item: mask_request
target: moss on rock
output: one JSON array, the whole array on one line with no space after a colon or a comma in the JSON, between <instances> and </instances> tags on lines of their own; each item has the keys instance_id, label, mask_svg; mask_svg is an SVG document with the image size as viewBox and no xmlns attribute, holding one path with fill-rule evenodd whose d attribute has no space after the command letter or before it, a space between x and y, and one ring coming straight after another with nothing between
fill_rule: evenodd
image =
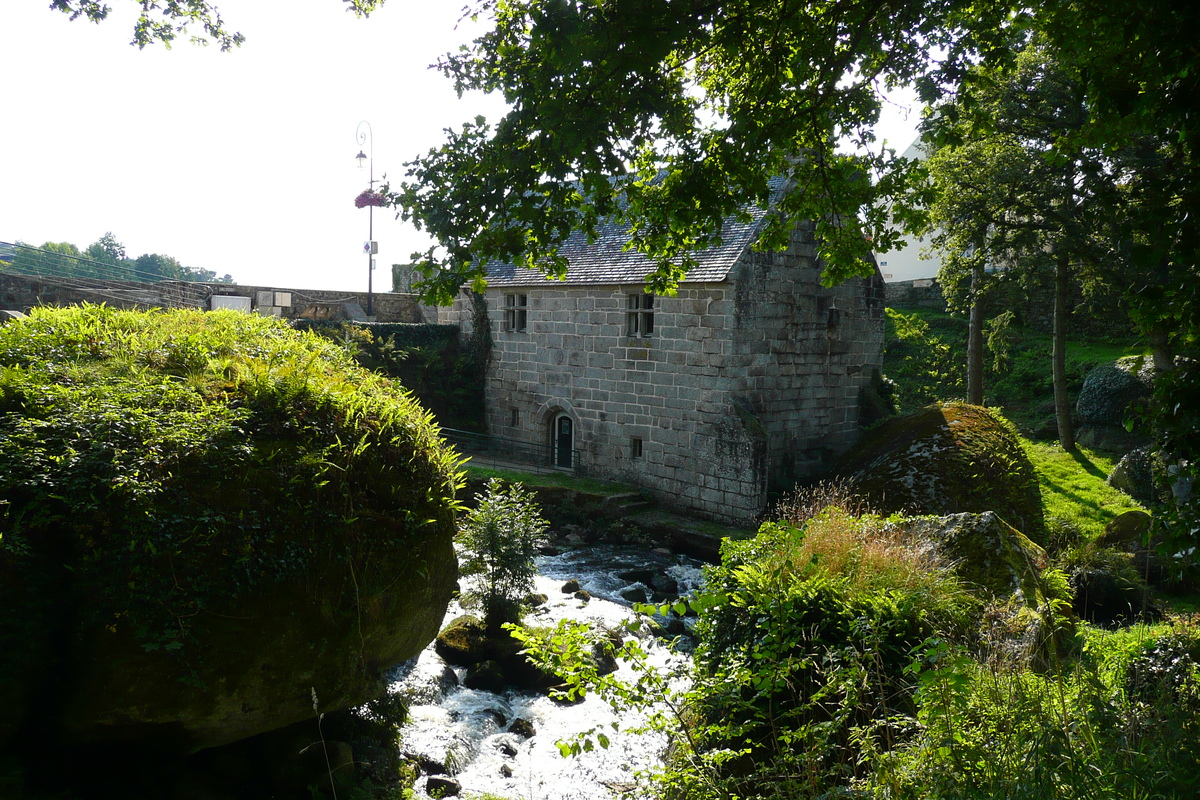
<instances>
[{"instance_id":1,"label":"moss on rock","mask_svg":"<svg viewBox=\"0 0 1200 800\"><path fill-rule=\"evenodd\" d=\"M947 562L953 563L955 573L986 599L1005 598L1015 595L1026 603L1037 606L1047 594L1047 588L1041 577L1041 571L1049 565L1049 558L1045 550L1031 541L1022 533L1006 523L992 511L979 514L961 513L938 517L921 517L905 519L898 524L911 534L931 544Z\"/></svg>"},{"instance_id":2,"label":"moss on rock","mask_svg":"<svg viewBox=\"0 0 1200 800\"><path fill-rule=\"evenodd\" d=\"M435 642L435 651L446 663L456 666L468 667L495 658L496 649L482 620L472 615L465 615L456 618L437 635Z\"/></svg>"},{"instance_id":3,"label":"moss on rock","mask_svg":"<svg viewBox=\"0 0 1200 800\"><path fill-rule=\"evenodd\" d=\"M927 407L915 413L894 419L869 432L833 469L836 475L849 480L853 489L867 497L876 511L919 515L993 511L1040 546L1046 537L1041 495L1036 474L1012 425L986 408L959 403L946 403Z\"/></svg>"},{"instance_id":4,"label":"moss on rock","mask_svg":"<svg viewBox=\"0 0 1200 800\"><path fill-rule=\"evenodd\" d=\"M457 463L428 414L398 385L355 366L343 348L273 320L230 312L130 312L86 306L41 310L0 329L0 602L29 612L0 620L0 682L14 702L0 711L0 739L34 723L49 738L83 742L153 737L193 749L231 741L312 717L315 691L321 712L361 703L378 693L384 668L417 652L435 636L457 576L453 538Z\"/></svg>"}]
</instances>

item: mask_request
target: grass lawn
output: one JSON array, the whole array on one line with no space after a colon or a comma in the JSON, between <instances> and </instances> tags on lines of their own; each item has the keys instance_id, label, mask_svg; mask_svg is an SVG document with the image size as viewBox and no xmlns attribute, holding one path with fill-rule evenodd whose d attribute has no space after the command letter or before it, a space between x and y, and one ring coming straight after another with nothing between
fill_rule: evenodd
<instances>
[{"instance_id":1,"label":"grass lawn","mask_svg":"<svg viewBox=\"0 0 1200 800\"><path fill-rule=\"evenodd\" d=\"M516 470L474 466L469 463L463 467L469 477L484 480L495 477L510 483L520 483L530 487L558 487L571 489L589 494L606 496L637 491L634 487L595 479L578 477L569 474L557 472L537 473L522 472Z\"/></svg>"},{"instance_id":2,"label":"grass lawn","mask_svg":"<svg viewBox=\"0 0 1200 800\"><path fill-rule=\"evenodd\" d=\"M1063 450L1058 444L1023 440L1026 452L1033 463L1038 476L1042 495L1044 514L1048 521L1055 517L1070 523L1091 539L1098 537L1113 518L1129 510L1146 510L1130 497L1108 485L1105 481L1113 466L1112 458L1080 446L1078 453L1073 455Z\"/></svg>"}]
</instances>

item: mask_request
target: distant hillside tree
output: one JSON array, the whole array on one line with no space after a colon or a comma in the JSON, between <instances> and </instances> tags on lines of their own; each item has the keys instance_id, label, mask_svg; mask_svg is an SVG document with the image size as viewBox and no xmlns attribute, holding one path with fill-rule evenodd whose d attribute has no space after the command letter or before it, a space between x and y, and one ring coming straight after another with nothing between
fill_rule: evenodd
<instances>
[{"instance_id":1,"label":"distant hillside tree","mask_svg":"<svg viewBox=\"0 0 1200 800\"><path fill-rule=\"evenodd\" d=\"M12 249L12 257L5 269L13 273L48 277L143 281L172 280L198 282L235 283L230 273L219 276L215 271L185 266L173 257L159 254L144 254L134 259L127 258L125 247L109 232L83 251L71 242L45 242L39 248L18 241Z\"/></svg>"}]
</instances>

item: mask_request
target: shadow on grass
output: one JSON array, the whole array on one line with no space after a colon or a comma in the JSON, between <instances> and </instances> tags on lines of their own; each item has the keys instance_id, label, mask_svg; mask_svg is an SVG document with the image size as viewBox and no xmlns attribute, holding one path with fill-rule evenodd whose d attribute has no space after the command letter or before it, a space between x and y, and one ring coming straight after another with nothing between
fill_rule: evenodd
<instances>
[{"instance_id":1,"label":"shadow on grass","mask_svg":"<svg viewBox=\"0 0 1200 800\"><path fill-rule=\"evenodd\" d=\"M1070 454L1079 466L1089 474L1102 480L1107 479L1107 474L1092 462L1082 451L1077 449L1076 451Z\"/></svg>"}]
</instances>

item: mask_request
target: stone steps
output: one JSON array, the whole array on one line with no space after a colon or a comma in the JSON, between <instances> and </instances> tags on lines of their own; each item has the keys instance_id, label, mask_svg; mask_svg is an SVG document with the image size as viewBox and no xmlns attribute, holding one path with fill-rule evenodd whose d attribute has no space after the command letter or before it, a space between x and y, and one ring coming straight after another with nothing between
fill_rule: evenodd
<instances>
[{"instance_id":1,"label":"stone steps","mask_svg":"<svg viewBox=\"0 0 1200 800\"><path fill-rule=\"evenodd\" d=\"M601 503L601 509L604 514L616 517L625 517L655 508L655 503L638 492L624 492L606 496Z\"/></svg>"}]
</instances>

